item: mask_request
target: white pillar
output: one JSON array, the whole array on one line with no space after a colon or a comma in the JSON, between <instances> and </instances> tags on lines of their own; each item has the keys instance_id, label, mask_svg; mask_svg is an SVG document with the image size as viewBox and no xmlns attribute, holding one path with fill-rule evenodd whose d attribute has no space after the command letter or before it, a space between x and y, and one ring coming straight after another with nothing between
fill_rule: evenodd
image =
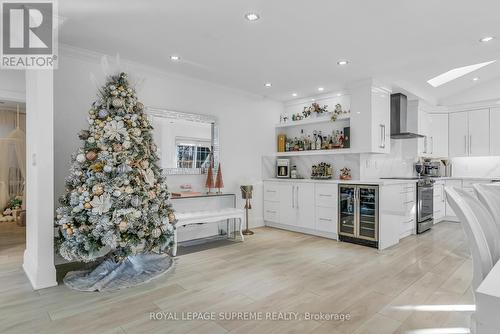
<instances>
[{"instance_id":1,"label":"white pillar","mask_svg":"<svg viewBox=\"0 0 500 334\"><path fill-rule=\"evenodd\" d=\"M26 173L26 246L23 267L34 289L40 289L57 285L53 251L54 237L54 161L53 124L53 70L26 70L26 146L27 150Z\"/></svg>"}]
</instances>

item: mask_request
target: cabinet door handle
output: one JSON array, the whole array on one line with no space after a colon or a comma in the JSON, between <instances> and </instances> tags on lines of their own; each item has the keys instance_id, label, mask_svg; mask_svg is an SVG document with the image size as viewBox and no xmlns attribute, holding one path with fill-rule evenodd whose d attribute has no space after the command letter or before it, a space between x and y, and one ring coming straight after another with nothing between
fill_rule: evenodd
<instances>
[{"instance_id":1,"label":"cabinet door handle","mask_svg":"<svg viewBox=\"0 0 500 334\"><path fill-rule=\"evenodd\" d=\"M333 220L331 219L323 218L319 218L320 221L326 221L330 222Z\"/></svg>"},{"instance_id":2,"label":"cabinet door handle","mask_svg":"<svg viewBox=\"0 0 500 334\"><path fill-rule=\"evenodd\" d=\"M319 194L320 197L332 197L332 195L330 194Z\"/></svg>"},{"instance_id":3,"label":"cabinet door handle","mask_svg":"<svg viewBox=\"0 0 500 334\"><path fill-rule=\"evenodd\" d=\"M276 193L276 190L266 190L266 192L271 193Z\"/></svg>"},{"instance_id":4,"label":"cabinet door handle","mask_svg":"<svg viewBox=\"0 0 500 334\"><path fill-rule=\"evenodd\" d=\"M299 186L297 186L296 191L296 208L299 209Z\"/></svg>"},{"instance_id":5,"label":"cabinet door handle","mask_svg":"<svg viewBox=\"0 0 500 334\"><path fill-rule=\"evenodd\" d=\"M465 155L469 154L468 153L468 149L467 136L464 136L465 151Z\"/></svg>"},{"instance_id":6,"label":"cabinet door handle","mask_svg":"<svg viewBox=\"0 0 500 334\"><path fill-rule=\"evenodd\" d=\"M295 187L296 186L292 185L292 208L295 208L295 200L294 195Z\"/></svg>"},{"instance_id":7,"label":"cabinet door handle","mask_svg":"<svg viewBox=\"0 0 500 334\"><path fill-rule=\"evenodd\" d=\"M385 125L383 124L379 124L380 128L380 141L379 148L385 148Z\"/></svg>"},{"instance_id":8,"label":"cabinet door handle","mask_svg":"<svg viewBox=\"0 0 500 334\"><path fill-rule=\"evenodd\" d=\"M431 154L435 153L434 152L434 150L433 143L434 143L433 140L433 136L429 137L431 138Z\"/></svg>"},{"instance_id":9,"label":"cabinet door handle","mask_svg":"<svg viewBox=\"0 0 500 334\"><path fill-rule=\"evenodd\" d=\"M472 154L472 149L471 151L472 145L471 146L472 139L472 135L469 135L469 155Z\"/></svg>"}]
</instances>

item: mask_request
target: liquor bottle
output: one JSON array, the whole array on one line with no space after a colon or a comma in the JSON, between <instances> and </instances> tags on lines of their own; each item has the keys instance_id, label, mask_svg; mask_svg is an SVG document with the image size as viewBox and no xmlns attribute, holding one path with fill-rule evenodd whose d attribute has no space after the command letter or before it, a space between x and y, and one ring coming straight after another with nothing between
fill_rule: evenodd
<instances>
[{"instance_id":1,"label":"liquor bottle","mask_svg":"<svg viewBox=\"0 0 500 334\"><path fill-rule=\"evenodd\" d=\"M316 143L316 150L320 150L322 147L322 140L321 131L320 131L317 136Z\"/></svg>"},{"instance_id":2,"label":"liquor bottle","mask_svg":"<svg viewBox=\"0 0 500 334\"><path fill-rule=\"evenodd\" d=\"M343 148L344 146L344 135L343 131L340 131L340 135L339 142L340 147Z\"/></svg>"},{"instance_id":3,"label":"liquor bottle","mask_svg":"<svg viewBox=\"0 0 500 334\"><path fill-rule=\"evenodd\" d=\"M288 152L290 151L290 139L287 138L285 146L285 151Z\"/></svg>"}]
</instances>

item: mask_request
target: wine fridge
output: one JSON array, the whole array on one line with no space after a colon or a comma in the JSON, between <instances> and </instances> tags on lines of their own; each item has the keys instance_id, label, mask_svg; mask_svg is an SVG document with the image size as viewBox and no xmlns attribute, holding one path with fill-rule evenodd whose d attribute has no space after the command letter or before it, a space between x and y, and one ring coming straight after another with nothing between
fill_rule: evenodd
<instances>
[{"instance_id":1,"label":"wine fridge","mask_svg":"<svg viewBox=\"0 0 500 334\"><path fill-rule=\"evenodd\" d=\"M339 184L339 211L338 228L339 240L349 242L355 243L378 248L379 202L379 191L378 186L366 185Z\"/></svg>"}]
</instances>

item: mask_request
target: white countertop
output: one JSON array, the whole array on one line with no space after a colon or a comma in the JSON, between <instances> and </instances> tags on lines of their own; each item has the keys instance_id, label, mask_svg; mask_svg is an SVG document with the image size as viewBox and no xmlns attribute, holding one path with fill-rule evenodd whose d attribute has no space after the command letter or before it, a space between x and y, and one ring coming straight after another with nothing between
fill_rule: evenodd
<instances>
[{"instance_id":1,"label":"white countertop","mask_svg":"<svg viewBox=\"0 0 500 334\"><path fill-rule=\"evenodd\" d=\"M413 183L417 181L416 179L412 180L413 179L364 179L342 180L338 179L320 180L313 179L307 178L300 179L284 178L270 178L263 181L284 182L293 182L316 183L351 184L383 185L398 184ZM500 177L462 177L459 176L455 177L443 177L435 178L436 182L450 180L472 180L485 181L500 180Z\"/></svg>"},{"instance_id":2,"label":"white countertop","mask_svg":"<svg viewBox=\"0 0 500 334\"><path fill-rule=\"evenodd\" d=\"M281 178L270 178L263 181L282 182L293 182L298 183L296 182L309 183L321 183L326 184L324 183L341 184L356 184L379 185L402 184L409 183L413 183L417 181L415 180L391 179L357 179L349 180L331 179L323 180L309 179L305 178L303 179Z\"/></svg>"}]
</instances>

